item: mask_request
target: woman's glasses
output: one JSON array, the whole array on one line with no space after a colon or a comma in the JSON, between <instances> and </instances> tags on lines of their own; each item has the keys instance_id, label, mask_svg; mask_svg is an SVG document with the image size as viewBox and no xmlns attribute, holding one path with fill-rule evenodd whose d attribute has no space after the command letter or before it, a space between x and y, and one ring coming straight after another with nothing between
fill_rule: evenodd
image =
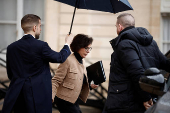
<instances>
[{"instance_id":1,"label":"woman's glasses","mask_svg":"<svg viewBox=\"0 0 170 113\"><path fill-rule=\"evenodd\" d=\"M87 51L91 51L92 49L92 47L85 47L86 52Z\"/></svg>"}]
</instances>

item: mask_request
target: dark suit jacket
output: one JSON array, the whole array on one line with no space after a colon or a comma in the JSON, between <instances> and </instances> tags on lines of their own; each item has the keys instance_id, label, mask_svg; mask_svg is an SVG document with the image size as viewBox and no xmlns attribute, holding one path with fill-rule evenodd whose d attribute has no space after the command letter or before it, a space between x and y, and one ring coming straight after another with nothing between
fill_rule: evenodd
<instances>
[{"instance_id":1,"label":"dark suit jacket","mask_svg":"<svg viewBox=\"0 0 170 113\"><path fill-rule=\"evenodd\" d=\"M51 79L51 75L49 66L49 62L56 63L63 63L71 53L68 46L66 45L62 48L60 52L56 52L52 50L51 49L46 42L41 41L36 39L31 35L25 35L19 40L11 44L7 47L7 72L8 76L11 81L8 92L7 93L4 102L2 113L10 113L22 89L28 86L27 86L26 81L30 81L28 82L27 83L32 86L31 87L30 89L32 94L30 94L30 98L28 95L31 92L27 92L27 90L24 90L27 95L27 97L25 97L25 101L29 98L34 99L33 100L36 113L52 113L52 92Z\"/></svg>"}]
</instances>

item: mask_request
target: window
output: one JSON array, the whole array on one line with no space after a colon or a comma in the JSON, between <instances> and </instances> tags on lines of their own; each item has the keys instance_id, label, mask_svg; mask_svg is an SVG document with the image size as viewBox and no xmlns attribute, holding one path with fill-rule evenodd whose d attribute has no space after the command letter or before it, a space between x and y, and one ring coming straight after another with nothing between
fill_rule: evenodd
<instances>
[{"instance_id":1,"label":"window","mask_svg":"<svg viewBox=\"0 0 170 113\"><path fill-rule=\"evenodd\" d=\"M17 32L16 31L17 17L16 13L17 15L17 0L1 0L0 3L1 1L0 6L0 49L6 48L6 46L10 44L10 43L15 41L16 39Z\"/></svg>"},{"instance_id":2,"label":"window","mask_svg":"<svg viewBox=\"0 0 170 113\"><path fill-rule=\"evenodd\" d=\"M24 0L24 10L23 11L24 15L29 14L34 14L38 15L41 19L42 26L42 30L40 35L40 39L38 40L43 40L44 34L43 35L44 31L44 1L46 0Z\"/></svg>"},{"instance_id":3,"label":"window","mask_svg":"<svg viewBox=\"0 0 170 113\"><path fill-rule=\"evenodd\" d=\"M162 14L162 21L163 19L162 24L162 51L164 54L170 50L170 14Z\"/></svg>"},{"instance_id":4,"label":"window","mask_svg":"<svg viewBox=\"0 0 170 113\"><path fill-rule=\"evenodd\" d=\"M0 50L7 47L9 44L17 40L18 39L20 39L23 35L24 34L21 28L20 21L21 23L21 18L26 14L35 14L39 16L40 16L42 24L42 29L40 37L40 40L43 40L44 34L43 36L44 30L44 1L46 0L0 0Z\"/></svg>"}]
</instances>

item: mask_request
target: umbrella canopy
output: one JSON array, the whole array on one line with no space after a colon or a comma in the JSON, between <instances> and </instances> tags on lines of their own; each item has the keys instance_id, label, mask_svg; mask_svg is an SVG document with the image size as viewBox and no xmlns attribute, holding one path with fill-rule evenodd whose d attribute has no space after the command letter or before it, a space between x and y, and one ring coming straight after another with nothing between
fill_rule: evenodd
<instances>
[{"instance_id":1,"label":"umbrella canopy","mask_svg":"<svg viewBox=\"0 0 170 113\"><path fill-rule=\"evenodd\" d=\"M101 11L105 12L116 13L128 10L133 10L133 9L129 2L127 1L129 0L54 0L56 1L70 5L75 7L74 14L73 12L73 17L71 25L70 31L69 35L71 32L71 30L74 18L76 8L82 9L93 10Z\"/></svg>"},{"instance_id":2,"label":"umbrella canopy","mask_svg":"<svg viewBox=\"0 0 170 113\"><path fill-rule=\"evenodd\" d=\"M129 4L128 0L56 0L54 1L59 1L59 2L67 4L75 7L81 9L87 9L100 11L113 13L117 13L123 11L129 10L133 10L132 6ZM76 6L76 1L78 2L77 6Z\"/></svg>"}]
</instances>

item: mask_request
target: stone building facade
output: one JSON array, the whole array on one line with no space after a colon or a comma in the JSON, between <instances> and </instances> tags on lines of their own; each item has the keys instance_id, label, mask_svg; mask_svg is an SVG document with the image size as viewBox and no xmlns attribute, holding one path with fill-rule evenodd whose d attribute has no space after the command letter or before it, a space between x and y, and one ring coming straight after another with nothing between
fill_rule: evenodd
<instances>
[{"instance_id":1,"label":"stone building facade","mask_svg":"<svg viewBox=\"0 0 170 113\"><path fill-rule=\"evenodd\" d=\"M102 60L103 62L106 74L108 81L110 62L110 56L113 51L110 45L109 41L117 36L116 31L115 22L116 24L116 17L122 13L114 14L104 12L94 11L82 9L78 9L76 12L74 23L72 31L73 34L82 33L87 34L93 37L94 41L92 46L93 48L91 52L86 59L92 62L95 62L99 60ZM130 3L134 9L133 11L126 11L124 12L130 13L135 17L136 23L136 27L143 27L147 28L150 33L151 33L158 44L160 48L164 53L170 49L170 48L164 48L164 51L163 48L165 46L169 43L168 40L164 40L163 36L164 20L164 16L162 15L167 15L167 18L169 18L170 10L170 0L129 0ZM58 3L52 0L48 0L47 4L46 5L46 16L45 21L46 19L46 25L45 40L51 45L53 49L59 50L62 46L64 43L64 38L65 36L69 31L71 21L74 8L70 6L64 4ZM167 36L167 39L170 39L170 37ZM169 22L166 23L170 22L170 20L165 20ZM168 31L164 34L168 33ZM87 65L89 65L88 62ZM170 27L169 30L170 32Z\"/></svg>"},{"instance_id":2,"label":"stone building facade","mask_svg":"<svg viewBox=\"0 0 170 113\"><path fill-rule=\"evenodd\" d=\"M9 44L14 41L22 37L23 33L20 27L20 21L22 17L26 14L31 13L39 15L42 19L43 29L41 37L41 40L47 41L51 48L57 51L61 49L64 43L64 38L69 32L72 16L74 9L74 7L63 4L53 0L0 0L0 15L0 34L2 34L0 38L2 40L0 43L0 49L5 48ZM104 12L96 11L81 9L77 9L72 30L72 33L75 35L79 33L83 33L93 37L94 41L92 46L93 48L91 52L86 59L86 66L91 65L87 61L95 62L102 59L108 82L109 75L110 61L111 54L113 51L110 45L109 41L117 36L116 29L115 25L117 16L123 12L115 14ZM135 17L136 21L136 27L143 27L147 28L154 38L158 44L162 52L165 53L170 49L170 0L128 0L134 9L135 10L125 11L125 12L130 13ZM56 64L51 64L52 68L56 69L58 65ZM9 9L5 9L6 6ZM7 15L11 13L11 16ZM107 88L107 82L106 83L105 83Z\"/></svg>"}]
</instances>

